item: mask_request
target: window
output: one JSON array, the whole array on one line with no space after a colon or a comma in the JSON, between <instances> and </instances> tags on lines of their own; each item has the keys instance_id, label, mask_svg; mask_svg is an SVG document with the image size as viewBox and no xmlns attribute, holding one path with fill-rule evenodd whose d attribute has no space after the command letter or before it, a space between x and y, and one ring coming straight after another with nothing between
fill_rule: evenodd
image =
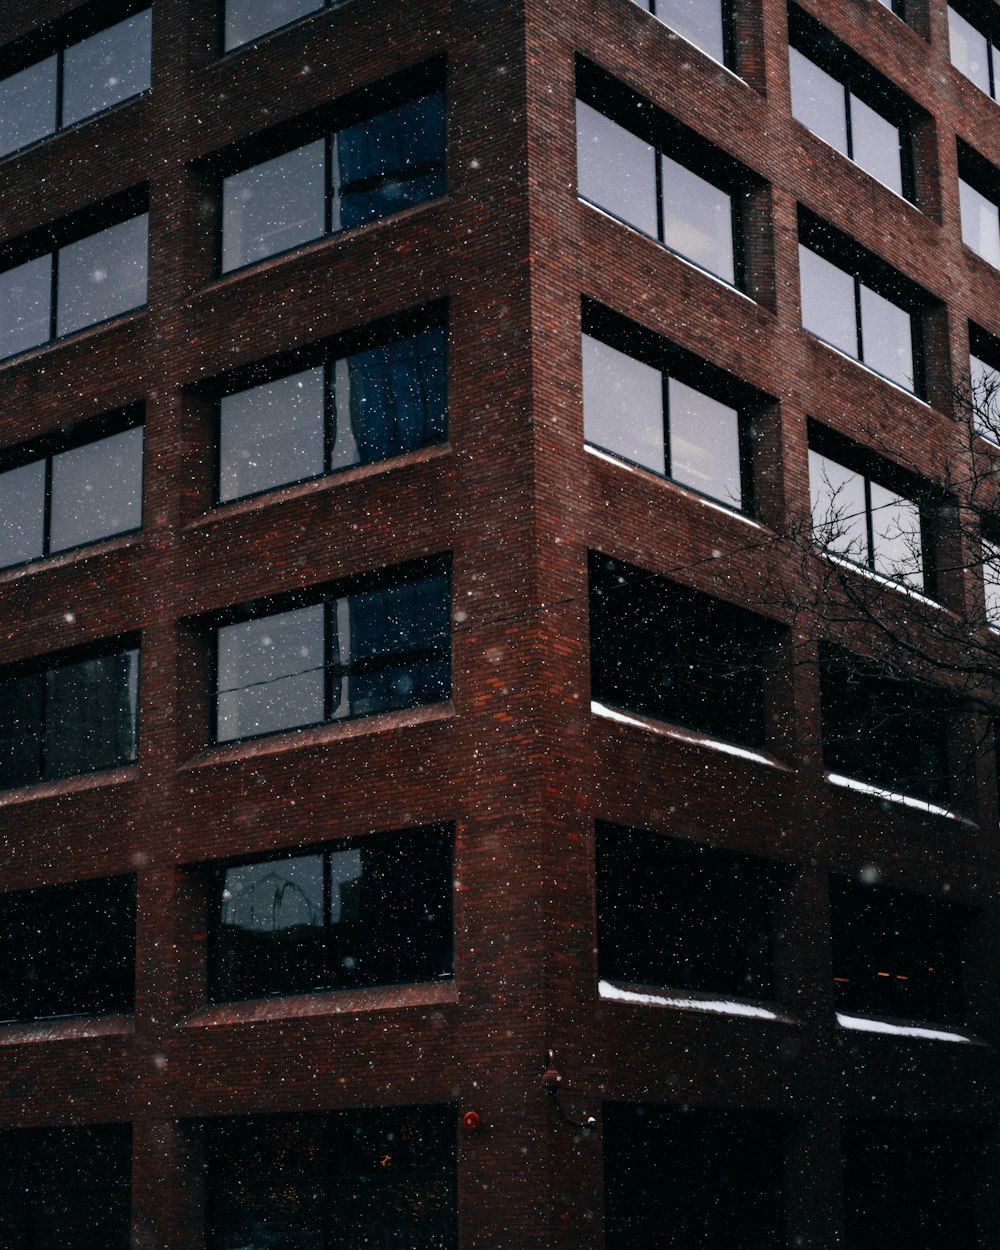
<instances>
[{"instance_id":1,"label":"window","mask_svg":"<svg viewBox=\"0 0 1000 1250\"><path fill-rule=\"evenodd\" d=\"M617 560L592 553L590 561L590 636L592 696L595 701L684 725L711 735L753 746L763 746L766 736L765 693L766 649L776 636L776 628L749 613Z\"/></svg>"},{"instance_id":2,"label":"window","mask_svg":"<svg viewBox=\"0 0 1000 1250\"><path fill-rule=\"evenodd\" d=\"M606 1250L633 1250L640 1246L669 1250L755 1250L784 1246L783 1159L781 1123L774 1113L684 1105L605 1104L603 1115L605 1228Z\"/></svg>"},{"instance_id":3,"label":"window","mask_svg":"<svg viewBox=\"0 0 1000 1250\"><path fill-rule=\"evenodd\" d=\"M731 65L732 27L731 0L637 0L641 7L653 13L658 19L720 63Z\"/></svg>"},{"instance_id":4,"label":"window","mask_svg":"<svg viewBox=\"0 0 1000 1250\"><path fill-rule=\"evenodd\" d=\"M984 584L985 612L987 623L995 629L1000 630L1000 543L984 536L982 540L982 555Z\"/></svg>"},{"instance_id":5,"label":"window","mask_svg":"<svg viewBox=\"0 0 1000 1250\"><path fill-rule=\"evenodd\" d=\"M137 728L139 648L119 646L85 658L61 657L6 670L0 677L0 790L85 773L134 761L137 755Z\"/></svg>"},{"instance_id":6,"label":"window","mask_svg":"<svg viewBox=\"0 0 1000 1250\"><path fill-rule=\"evenodd\" d=\"M1000 342L970 323L970 401L976 432L995 443L1000 443Z\"/></svg>"},{"instance_id":7,"label":"window","mask_svg":"<svg viewBox=\"0 0 1000 1250\"><path fill-rule=\"evenodd\" d=\"M219 406L219 461L218 498L221 503L347 467L389 458L445 439L446 428L445 329L440 325L342 356L329 355L325 361L222 396Z\"/></svg>"},{"instance_id":8,"label":"window","mask_svg":"<svg viewBox=\"0 0 1000 1250\"><path fill-rule=\"evenodd\" d=\"M803 328L823 341L909 391L920 394L922 390L922 346L915 299L903 285L903 280L873 263L870 274L855 260L853 269L845 269L839 260L829 259L818 250L808 229L806 240L799 245L799 257Z\"/></svg>"},{"instance_id":9,"label":"window","mask_svg":"<svg viewBox=\"0 0 1000 1250\"><path fill-rule=\"evenodd\" d=\"M811 131L899 195L912 198L911 172L909 162L908 139L901 121L872 74L852 73L839 45L834 45L833 58L825 57L833 72L821 67L816 59L825 59L812 49L810 40L802 48L789 47L793 116ZM819 36L828 49L831 39L822 31Z\"/></svg>"},{"instance_id":10,"label":"window","mask_svg":"<svg viewBox=\"0 0 1000 1250\"><path fill-rule=\"evenodd\" d=\"M949 705L944 691L909 680L889 668L826 645L821 650L821 708L824 757L827 769L931 802L947 803L952 795L947 736Z\"/></svg>"},{"instance_id":11,"label":"window","mask_svg":"<svg viewBox=\"0 0 1000 1250\"><path fill-rule=\"evenodd\" d=\"M775 899L779 882L778 870L763 861L667 837L654 832L599 826L597 834L597 909L599 972L603 980L643 986L663 986L727 996L769 998L774 996L773 940Z\"/></svg>"},{"instance_id":12,"label":"window","mask_svg":"<svg viewBox=\"0 0 1000 1250\"><path fill-rule=\"evenodd\" d=\"M122 1123L51 1128L6 1130L0 1133L0 1241L6 1250L39 1250L43 1247L65 1246L80 1250L129 1250L131 1243L131 1127Z\"/></svg>"},{"instance_id":13,"label":"window","mask_svg":"<svg viewBox=\"0 0 1000 1250\"><path fill-rule=\"evenodd\" d=\"M222 181L221 269L224 273L288 250L310 240L376 220L445 193L445 121L443 93L439 92L414 99L226 177Z\"/></svg>"},{"instance_id":14,"label":"window","mask_svg":"<svg viewBox=\"0 0 1000 1250\"><path fill-rule=\"evenodd\" d=\"M697 362L684 362L664 343L635 326L625 327L629 348L628 352L588 332L582 336L584 433L586 442L738 509L752 511L751 431L748 413L708 392L699 375L708 371ZM609 322L608 338L621 339ZM687 378L698 378L700 385L691 385Z\"/></svg>"},{"instance_id":15,"label":"window","mask_svg":"<svg viewBox=\"0 0 1000 1250\"><path fill-rule=\"evenodd\" d=\"M319 1115L263 1116L214 1120L206 1125L207 1250L233 1250L237 1247L279 1246L349 1250L362 1246L404 1247L408 1250L453 1250L457 1243L455 1110L447 1106L414 1106L331 1112Z\"/></svg>"},{"instance_id":16,"label":"window","mask_svg":"<svg viewBox=\"0 0 1000 1250\"><path fill-rule=\"evenodd\" d=\"M888 1120L847 1117L841 1127L844 1196L845 1250L882 1250L889 1246L906 1246L914 1250L949 1250L956 1246L986 1246L992 1239L980 1225L976 1214L993 1209L978 1183L985 1172L981 1163L990 1157L990 1131L984 1124L938 1122L909 1118L917 1113L908 1111L906 1119Z\"/></svg>"},{"instance_id":17,"label":"window","mask_svg":"<svg viewBox=\"0 0 1000 1250\"><path fill-rule=\"evenodd\" d=\"M0 272L0 360L145 304L146 300L148 218L145 212L26 260Z\"/></svg>"},{"instance_id":18,"label":"window","mask_svg":"<svg viewBox=\"0 0 1000 1250\"><path fill-rule=\"evenodd\" d=\"M838 1011L853 1015L897 1017L912 1021L961 1024L963 1019L961 976L964 938L969 919L967 908L947 900L930 898L879 885L869 885L846 878L832 878L830 884L835 1003Z\"/></svg>"},{"instance_id":19,"label":"window","mask_svg":"<svg viewBox=\"0 0 1000 1250\"><path fill-rule=\"evenodd\" d=\"M10 567L136 529L142 525L143 427L136 426L89 441L58 444L48 454L38 455L30 447L9 459L10 467L0 470L0 567Z\"/></svg>"},{"instance_id":20,"label":"window","mask_svg":"<svg viewBox=\"0 0 1000 1250\"><path fill-rule=\"evenodd\" d=\"M209 970L209 997L217 1001L432 980L452 975L451 840L446 830L435 828L366 837L302 853L227 864L216 869L213 879L212 911L214 936Z\"/></svg>"},{"instance_id":21,"label":"window","mask_svg":"<svg viewBox=\"0 0 1000 1250\"><path fill-rule=\"evenodd\" d=\"M743 285L741 184L748 177L741 167L692 133L660 116L653 119L650 107L615 84L600 90L590 88L590 74L581 84L577 107L578 190L581 198L648 235L676 253L731 285ZM611 99L613 108L631 119L623 125L605 114L605 96Z\"/></svg>"},{"instance_id":22,"label":"window","mask_svg":"<svg viewBox=\"0 0 1000 1250\"><path fill-rule=\"evenodd\" d=\"M904 5L903 0L878 0L881 4L902 18L904 15Z\"/></svg>"},{"instance_id":23,"label":"window","mask_svg":"<svg viewBox=\"0 0 1000 1250\"><path fill-rule=\"evenodd\" d=\"M151 9L147 9L68 45L0 80L0 156L7 155L149 89L151 58Z\"/></svg>"},{"instance_id":24,"label":"window","mask_svg":"<svg viewBox=\"0 0 1000 1250\"><path fill-rule=\"evenodd\" d=\"M123 876L58 885L0 895L0 951L5 973L0 988L0 1022L67 1016L131 1012L134 1001L135 879Z\"/></svg>"},{"instance_id":25,"label":"window","mask_svg":"<svg viewBox=\"0 0 1000 1250\"><path fill-rule=\"evenodd\" d=\"M1000 182L1000 172L972 150L959 146L959 182L962 237L965 244L989 263L1000 269L1000 193L996 189Z\"/></svg>"},{"instance_id":26,"label":"window","mask_svg":"<svg viewBox=\"0 0 1000 1250\"><path fill-rule=\"evenodd\" d=\"M397 581L384 577L353 589L274 613L250 615L217 629L216 741L221 742L329 721L348 719L448 699L450 692L449 617L449 577L444 571Z\"/></svg>"},{"instance_id":27,"label":"window","mask_svg":"<svg viewBox=\"0 0 1000 1250\"><path fill-rule=\"evenodd\" d=\"M337 0L225 0L224 50L229 51L334 3Z\"/></svg>"},{"instance_id":28,"label":"window","mask_svg":"<svg viewBox=\"0 0 1000 1250\"><path fill-rule=\"evenodd\" d=\"M989 36L949 4L948 13L951 63L966 77L982 90L996 99L1000 88L1000 49L997 38Z\"/></svg>"},{"instance_id":29,"label":"window","mask_svg":"<svg viewBox=\"0 0 1000 1250\"><path fill-rule=\"evenodd\" d=\"M838 457L850 458L850 448L844 445L835 458L811 447L809 460L814 538L821 547L882 575L922 590L933 590L933 544L929 518L925 518L912 486L908 495L884 484L899 477L893 466L875 460L858 448L855 460L859 468L849 468ZM864 472L863 464L871 464L871 472Z\"/></svg>"}]
</instances>

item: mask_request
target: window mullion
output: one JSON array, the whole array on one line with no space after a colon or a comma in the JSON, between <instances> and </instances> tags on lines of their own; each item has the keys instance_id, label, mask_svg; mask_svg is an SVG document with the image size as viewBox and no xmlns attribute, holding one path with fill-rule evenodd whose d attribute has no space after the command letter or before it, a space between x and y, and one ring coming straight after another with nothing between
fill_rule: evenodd
<instances>
[{"instance_id":1,"label":"window mullion","mask_svg":"<svg viewBox=\"0 0 1000 1250\"><path fill-rule=\"evenodd\" d=\"M333 428L337 413L336 398L336 361L328 358L323 363L323 434L324 458L323 473L331 473L333 450L335 443Z\"/></svg>"},{"instance_id":2,"label":"window mullion","mask_svg":"<svg viewBox=\"0 0 1000 1250\"><path fill-rule=\"evenodd\" d=\"M64 86L64 48L60 45L56 55L56 84L55 131L57 132L63 128Z\"/></svg>"},{"instance_id":3,"label":"window mullion","mask_svg":"<svg viewBox=\"0 0 1000 1250\"><path fill-rule=\"evenodd\" d=\"M669 375L665 372L661 372L661 383L663 418L664 464L665 477L672 478L672 453L670 437L669 392Z\"/></svg>"},{"instance_id":4,"label":"window mullion","mask_svg":"<svg viewBox=\"0 0 1000 1250\"><path fill-rule=\"evenodd\" d=\"M53 458L50 454L45 457L45 478L43 508L43 549L42 553L45 557L50 554L51 548L52 487L53 475Z\"/></svg>"},{"instance_id":5,"label":"window mullion","mask_svg":"<svg viewBox=\"0 0 1000 1250\"><path fill-rule=\"evenodd\" d=\"M322 642L323 704L323 715L324 723L328 723L332 719L333 703L332 699L333 637L333 617L336 612L336 600L328 597L324 601L324 634Z\"/></svg>"},{"instance_id":6,"label":"window mullion","mask_svg":"<svg viewBox=\"0 0 1000 1250\"><path fill-rule=\"evenodd\" d=\"M657 213L657 220L658 242L665 245L666 235L665 209L663 187L663 155L660 143L654 143L655 177Z\"/></svg>"},{"instance_id":7,"label":"window mullion","mask_svg":"<svg viewBox=\"0 0 1000 1250\"><path fill-rule=\"evenodd\" d=\"M853 275L854 287L856 331L858 350L858 360L864 362L865 358L861 294L861 281L859 275Z\"/></svg>"},{"instance_id":8,"label":"window mullion","mask_svg":"<svg viewBox=\"0 0 1000 1250\"><path fill-rule=\"evenodd\" d=\"M50 299L49 322L49 340L56 339L57 327L57 312L58 278L60 247L52 250L52 262L50 268Z\"/></svg>"},{"instance_id":9,"label":"window mullion","mask_svg":"<svg viewBox=\"0 0 1000 1250\"><path fill-rule=\"evenodd\" d=\"M864 478L865 522L868 552L867 553L867 566L874 571L876 567L876 558L874 524L871 490L871 481L867 476Z\"/></svg>"},{"instance_id":10,"label":"window mullion","mask_svg":"<svg viewBox=\"0 0 1000 1250\"><path fill-rule=\"evenodd\" d=\"M845 123L847 142L847 154L850 159L854 159L853 121L852 100L852 94L848 83L846 80L843 85L844 98Z\"/></svg>"},{"instance_id":11,"label":"window mullion","mask_svg":"<svg viewBox=\"0 0 1000 1250\"><path fill-rule=\"evenodd\" d=\"M323 175L324 197L324 235L330 235L333 231L333 196L334 192L333 183L334 159L333 147L335 140L335 135L329 131L324 138L323 152L324 166Z\"/></svg>"}]
</instances>

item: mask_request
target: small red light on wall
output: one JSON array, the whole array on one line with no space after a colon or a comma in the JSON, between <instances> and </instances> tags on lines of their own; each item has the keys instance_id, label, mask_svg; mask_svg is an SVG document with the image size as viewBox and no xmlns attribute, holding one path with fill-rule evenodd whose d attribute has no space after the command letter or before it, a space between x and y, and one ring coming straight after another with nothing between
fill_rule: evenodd
<instances>
[{"instance_id":1,"label":"small red light on wall","mask_svg":"<svg viewBox=\"0 0 1000 1250\"><path fill-rule=\"evenodd\" d=\"M462 1126L464 1130L471 1133L479 1130L481 1126L481 1118L478 1112L471 1110L466 1112L462 1116Z\"/></svg>"}]
</instances>

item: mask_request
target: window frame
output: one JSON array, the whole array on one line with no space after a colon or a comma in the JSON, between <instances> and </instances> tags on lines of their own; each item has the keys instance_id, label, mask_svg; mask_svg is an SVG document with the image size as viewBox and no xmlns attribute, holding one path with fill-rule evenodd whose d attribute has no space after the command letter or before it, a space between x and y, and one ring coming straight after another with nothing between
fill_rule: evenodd
<instances>
[{"instance_id":1,"label":"window frame","mask_svg":"<svg viewBox=\"0 0 1000 1250\"><path fill-rule=\"evenodd\" d=\"M394 566L334 583L327 587L259 600L215 615L208 622L211 639L209 659L210 718L209 745L214 748L231 746L323 726L332 726L449 702L453 692L452 635L451 618L453 585L450 556L435 556L402 566ZM440 577L444 577L449 633L446 648L423 648L419 657L413 652L386 653L384 668L391 668L393 657L407 656L416 663L426 660L444 662L448 664L448 693L441 699L386 708L378 711L338 716L332 716L332 681L336 676L351 677L351 664L332 661L333 619L338 601L375 590L388 590ZM227 737L219 737L219 693L219 676L219 632L227 626L249 623L311 607L323 608L323 659L321 665L323 688L323 717L290 725ZM368 671L379 671L376 663Z\"/></svg>"}]
</instances>

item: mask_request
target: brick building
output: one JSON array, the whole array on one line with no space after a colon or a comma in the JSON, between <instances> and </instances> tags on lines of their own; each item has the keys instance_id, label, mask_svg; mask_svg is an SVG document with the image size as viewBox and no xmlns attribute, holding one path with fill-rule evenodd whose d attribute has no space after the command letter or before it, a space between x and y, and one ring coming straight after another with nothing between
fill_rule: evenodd
<instances>
[{"instance_id":1,"label":"brick building","mask_svg":"<svg viewBox=\"0 0 1000 1250\"><path fill-rule=\"evenodd\" d=\"M829 566L922 637L947 618L986 656L1000 611L997 532L957 524L970 478L1000 450L985 416L971 436L962 394L987 395L1000 372L1000 7L995 0L498 0L340 0L34 0L0 14L0 951L0 1244L175 1250L685 1247L984 1247L997 1241L997 775L984 714L940 667L928 685L878 662L858 621L793 608L818 602ZM787 536L816 531L810 555Z\"/></svg>"}]
</instances>

